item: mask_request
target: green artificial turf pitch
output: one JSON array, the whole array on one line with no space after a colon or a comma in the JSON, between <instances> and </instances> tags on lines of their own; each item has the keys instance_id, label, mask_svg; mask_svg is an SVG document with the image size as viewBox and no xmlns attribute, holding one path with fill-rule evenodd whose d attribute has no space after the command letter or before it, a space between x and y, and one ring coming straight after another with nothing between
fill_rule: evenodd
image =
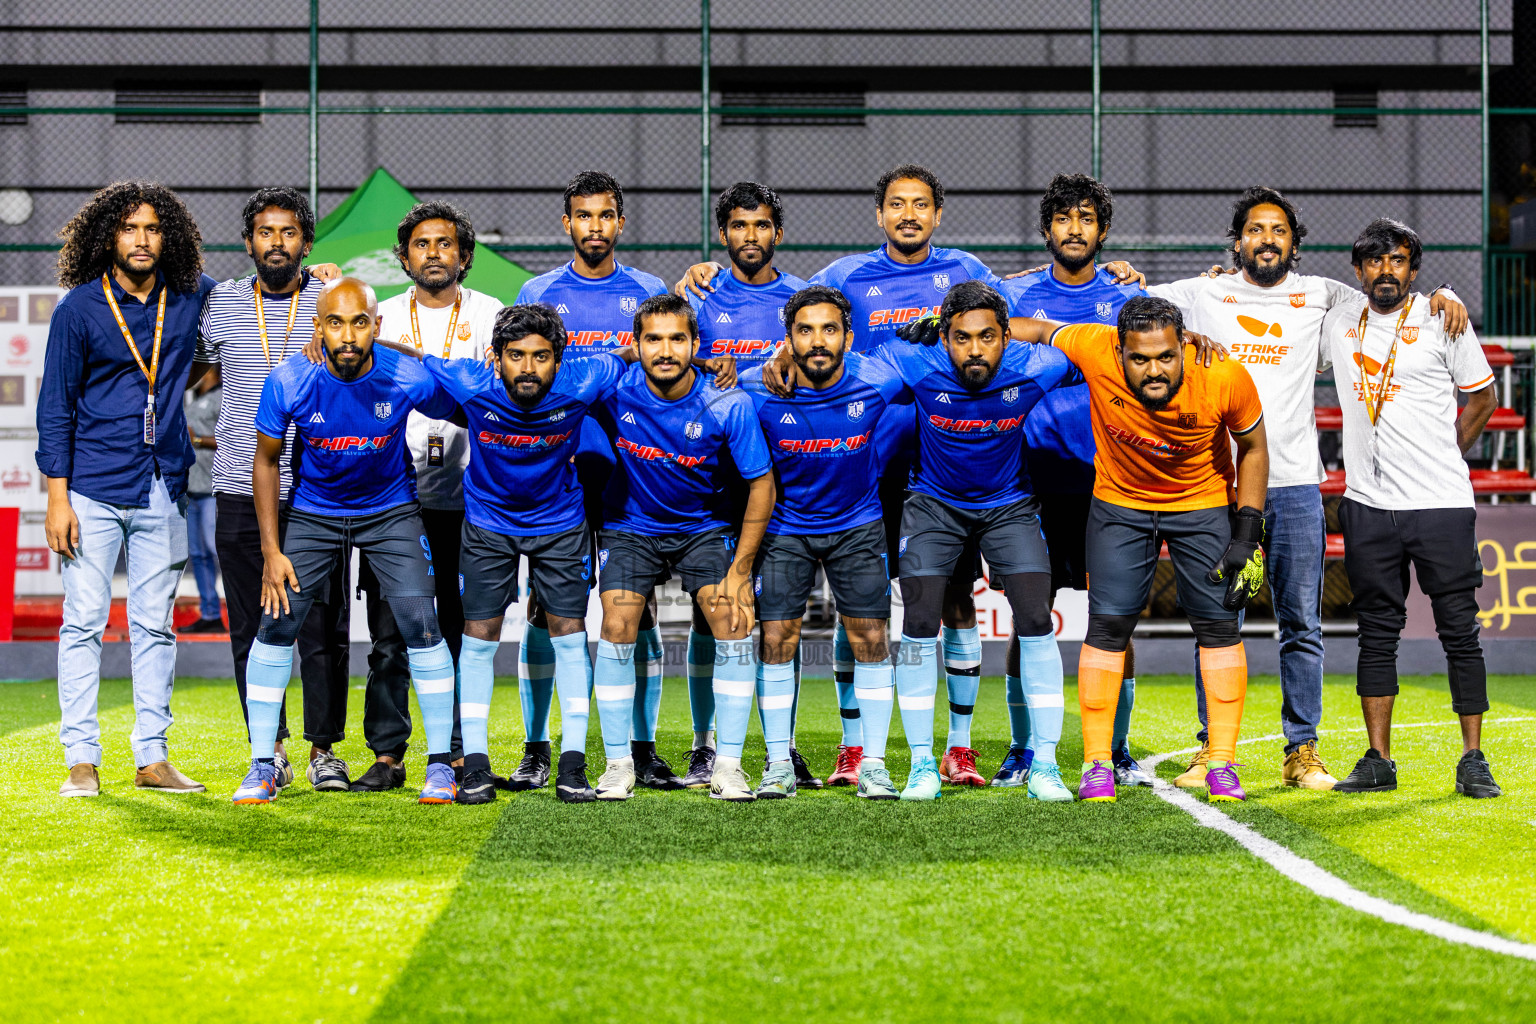
<instances>
[{"instance_id":1,"label":"green artificial turf pitch","mask_svg":"<svg viewBox=\"0 0 1536 1024\"><path fill-rule=\"evenodd\" d=\"M547 790L474 808L415 805L425 756L412 751L407 789L384 795L314 794L302 778L270 807L234 807L227 798L246 768L247 749L230 681L179 680L174 700L173 761L210 790L195 797L140 793L132 788L130 687L118 680L101 687L105 792L95 801L57 798L63 771L53 684L0 685L0 826L5 864L0 900L0 999L4 1021L527 1021L1290 1020L1536 1020L1536 963L1446 942L1322 900L1147 790L1125 791L1115 805L1040 806L1016 790L948 790L937 805L867 804L844 789L749 805L725 805L696 792L642 793L626 804L565 807ZM1397 721L1433 724L1394 734L1402 787L1394 794L1349 797L1280 789L1278 738L1241 746L1249 803L1226 812L1367 892L1448 921L1536 944L1536 678L1493 678L1485 747L1507 795L1487 802L1458 798L1452 785L1460 744L1443 677L1405 680ZM1132 741L1138 755L1190 746L1194 712L1189 678L1140 679ZM1322 753L1341 777L1365 747L1351 679L1328 679ZM806 682L797 743L817 770L829 771L839 733L831 680ZM984 680L973 734L987 775L1005 753L1007 730L1000 679ZM516 686L504 680L492 711L493 760L507 771L522 749ZM677 765L691 737L684 684L668 677L659 748ZM1259 677L1250 688L1244 736L1278 733L1278 681ZM349 739L336 749L362 772L362 691L354 680ZM1074 789L1081 750L1078 718L1069 712L1060 760ZM907 760L896 715L889 763L900 785ZM761 737L754 722L748 764L760 768ZM588 757L602 765L594 714ZM1166 779L1183 767L1173 758L1159 768Z\"/></svg>"}]
</instances>

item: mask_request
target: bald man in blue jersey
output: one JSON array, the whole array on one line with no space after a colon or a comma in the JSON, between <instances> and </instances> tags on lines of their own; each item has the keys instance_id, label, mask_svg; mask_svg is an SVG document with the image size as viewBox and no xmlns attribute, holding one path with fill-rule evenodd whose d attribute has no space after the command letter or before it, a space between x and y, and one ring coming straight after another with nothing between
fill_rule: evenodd
<instances>
[{"instance_id":1,"label":"bald man in blue jersey","mask_svg":"<svg viewBox=\"0 0 1536 1024\"><path fill-rule=\"evenodd\" d=\"M420 803L454 803L458 792L450 754L456 673L435 614L432 555L419 515L413 463L403 430L413 408L434 419L447 419L457 408L419 364L374 344L380 327L373 289L353 277L329 283L317 300L315 326L323 341L325 362L314 365L301 352L280 363L266 380L255 420L257 448L253 469L253 490L265 565L262 586L263 621L247 661L247 697L252 755L251 768L232 798L239 804L267 804L277 796L278 780L273 754L280 710L291 671L293 642L315 597L323 593L349 546L366 552L404 639L427 738L428 762ZM278 469L290 425L294 431L292 510L286 534L279 542Z\"/></svg>"}]
</instances>

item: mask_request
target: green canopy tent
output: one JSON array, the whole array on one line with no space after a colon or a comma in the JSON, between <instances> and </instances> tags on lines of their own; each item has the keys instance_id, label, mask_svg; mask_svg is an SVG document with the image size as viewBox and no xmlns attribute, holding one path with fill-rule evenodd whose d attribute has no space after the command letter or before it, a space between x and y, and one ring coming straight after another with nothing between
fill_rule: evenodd
<instances>
[{"instance_id":1,"label":"green canopy tent","mask_svg":"<svg viewBox=\"0 0 1536 1024\"><path fill-rule=\"evenodd\" d=\"M316 224L316 243L307 263L337 263L346 274L358 277L372 285L380 299L402 293L411 283L393 254L398 223L419 200L384 168L379 168L339 206ZM505 304L513 303L523 283L535 275L493 251L477 246L473 266L464 284L495 297Z\"/></svg>"}]
</instances>

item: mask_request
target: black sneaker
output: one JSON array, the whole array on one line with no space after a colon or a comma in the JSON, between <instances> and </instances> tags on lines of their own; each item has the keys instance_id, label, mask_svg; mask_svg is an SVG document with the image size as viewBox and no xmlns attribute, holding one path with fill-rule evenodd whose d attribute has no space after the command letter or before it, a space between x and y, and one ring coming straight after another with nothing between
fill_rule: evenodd
<instances>
[{"instance_id":1,"label":"black sneaker","mask_svg":"<svg viewBox=\"0 0 1536 1024\"><path fill-rule=\"evenodd\" d=\"M1382 757L1376 749L1370 747L1347 777L1335 783L1333 790L1337 792L1353 793L1394 791L1397 787L1396 762Z\"/></svg>"},{"instance_id":2,"label":"black sneaker","mask_svg":"<svg viewBox=\"0 0 1536 1024\"><path fill-rule=\"evenodd\" d=\"M798 749L792 746L790 750L790 759L794 769L797 787L804 789L821 789L824 783L820 778L813 774Z\"/></svg>"},{"instance_id":3,"label":"black sneaker","mask_svg":"<svg viewBox=\"0 0 1536 1024\"><path fill-rule=\"evenodd\" d=\"M682 788L693 789L708 789L712 777L716 752L714 748L699 747L690 750L687 755L688 761L688 770L681 780Z\"/></svg>"},{"instance_id":4,"label":"black sneaker","mask_svg":"<svg viewBox=\"0 0 1536 1024\"><path fill-rule=\"evenodd\" d=\"M205 619L201 618L176 630L177 635L224 634L228 632L221 618Z\"/></svg>"},{"instance_id":5,"label":"black sneaker","mask_svg":"<svg viewBox=\"0 0 1536 1024\"><path fill-rule=\"evenodd\" d=\"M461 784L459 784L454 803L473 805L491 803L496 799L495 786L490 770L486 768L472 768L465 771Z\"/></svg>"},{"instance_id":6,"label":"black sneaker","mask_svg":"<svg viewBox=\"0 0 1536 1024\"><path fill-rule=\"evenodd\" d=\"M567 803L595 802L596 796L586 776L586 762L585 755L577 750L561 753L559 760L555 791L559 801Z\"/></svg>"},{"instance_id":7,"label":"black sneaker","mask_svg":"<svg viewBox=\"0 0 1536 1024\"><path fill-rule=\"evenodd\" d=\"M632 743L632 752L637 785L659 790L673 790L683 788L683 781L654 749L654 743Z\"/></svg>"},{"instance_id":8,"label":"black sneaker","mask_svg":"<svg viewBox=\"0 0 1536 1024\"><path fill-rule=\"evenodd\" d=\"M517 768L508 778L506 788L514 792L543 788L547 785L550 773L551 759L550 743L546 741L541 743L525 743L525 754Z\"/></svg>"},{"instance_id":9,"label":"black sneaker","mask_svg":"<svg viewBox=\"0 0 1536 1024\"><path fill-rule=\"evenodd\" d=\"M1502 791L1492 776L1490 767L1484 754L1479 749L1472 749L1463 755L1457 766L1456 785L1457 792L1472 798L1488 798L1502 796Z\"/></svg>"},{"instance_id":10,"label":"black sneaker","mask_svg":"<svg viewBox=\"0 0 1536 1024\"><path fill-rule=\"evenodd\" d=\"M351 792L381 792L402 787L406 780L406 771L404 766L400 764L391 765L381 761L375 761L361 777L351 783Z\"/></svg>"}]
</instances>

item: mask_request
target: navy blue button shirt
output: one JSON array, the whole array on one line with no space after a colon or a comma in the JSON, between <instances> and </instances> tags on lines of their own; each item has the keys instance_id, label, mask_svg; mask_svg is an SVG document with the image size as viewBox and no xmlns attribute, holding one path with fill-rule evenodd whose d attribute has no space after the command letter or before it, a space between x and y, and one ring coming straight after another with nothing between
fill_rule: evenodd
<instances>
[{"instance_id":1,"label":"navy blue button shirt","mask_svg":"<svg viewBox=\"0 0 1536 1024\"><path fill-rule=\"evenodd\" d=\"M182 398L193 360L202 306L215 281L203 274L195 291L168 293L156 387L157 439L153 448L143 443L143 420L149 385L122 336L98 278L71 289L56 305L50 323L37 416L39 439L36 462L43 476L70 479L70 489L98 501L122 506L147 507L154 477L161 476L173 501L184 493L188 471L195 459L186 424ZM145 302L127 294L112 276L112 291L147 368L151 362L158 303L165 279L157 274L157 283Z\"/></svg>"}]
</instances>

